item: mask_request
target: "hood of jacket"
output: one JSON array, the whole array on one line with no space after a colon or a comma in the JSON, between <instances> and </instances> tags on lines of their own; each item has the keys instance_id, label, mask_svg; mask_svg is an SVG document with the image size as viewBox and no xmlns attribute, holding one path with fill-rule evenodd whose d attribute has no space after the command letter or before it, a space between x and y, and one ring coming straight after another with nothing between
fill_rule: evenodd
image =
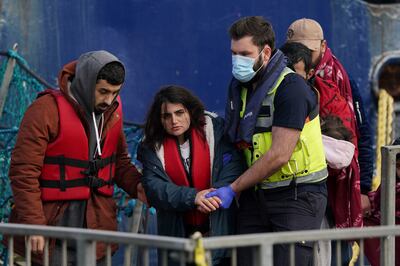
<instances>
[{"instance_id":1,"label":"hood of jacket","mask_svg":"<svg viewBox=\"0 0 400 266\"><path fill-rule=\"evenodd\" d=\"M87 114L91 114L94 110L95 96L95 87L99 71L107 64L113 62L123 63L116 57L107 51L93 51L81 55L78 60L72 61L64 65L58 76L58 83L60 89L68 99L72 102L78 103L80 109Z\"/></svg>"},{"instance_id":2,"label":"hood of jacket","mask_svg":"<svg viewBox=\"0 0 400 266\"><path fill-rule=\"evenodd\" d=\"M99 71L107 64L113 62L118 62L122 64L117 57L106 51L93 51L81 55L75 64L75 69L73 76L70 75L69 81L71 82L69 89L69 92L84 110L86 114L90 114L94 111L95 97L95 88ZM71 74L69 71L73 66L74 62L71 63L73 65L67 64L66 74ZM67 89L68 87L68 81L67 83Z\"/></svg>"},{"instance_id":3,"label":"hood of jacket","mask_svg":"<svg viewBox=\"0 0 400 266\"><path fill-rule=\"evenodd\" d=\"M58 78L60 90L61 90L71 104L73 105L85 126L89 136L89 145L90 155L94 154L94 150L96 145L96 138L101 138L101 136L96 136L95 123L99 123L99 115L96 116L96 122L92 120L92 113L94 113L95 101L95 88L98 74L105 65L112 62L117 62L122 63L117 57L106 51L93 51L81 55L78 60L66 64L60 72ZM110 107L104 113L105 122L102 124L106 124L112 114L119 104L117 98Z\"/></svg>"}]
</instances>

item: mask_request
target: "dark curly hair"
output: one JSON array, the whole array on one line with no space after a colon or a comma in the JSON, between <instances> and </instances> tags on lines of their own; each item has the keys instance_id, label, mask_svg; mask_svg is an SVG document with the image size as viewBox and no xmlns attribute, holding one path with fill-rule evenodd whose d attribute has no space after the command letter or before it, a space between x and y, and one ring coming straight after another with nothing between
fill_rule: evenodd
<instances>
[{"instance_id":1,"label":"dark curly hair","mask_svg":"<svg viewBox=\"0 0 400 266\"><path fill-rule=\"evenodd\" d=\"M303 61L304 65L305 71L308 74L311 69L313 68L312 61L312 51L307 47L304 44L296 42L286 42L282 47L281 45L280 50L284 53L288 60L287 66L293 70L295 71L294 66L296 64L302 61Z\"/></svg>"},{"instance_id":2,"label":"dark curly hair","mask_svg":"<svg viewBox=\"0 0 400 266\"><path fill-rule=\"evenodd\" d=\"M146 122L144 132L145 137L143 141L143 144L154 150L158 149L163 142L168 133L165 130L161 121L161 108L163 103L178 103L183 105L188 111L191 119L190 128L194 128L198 129L202 137L205 138L204 125L205 127L205 120L204 113L205 109L203 103L192 93L186 88L175 85L168 85L160 89L155 96L152 104L147 114Z\"/></svg>"},{"instance_id":3,"label":"dark curly hair","mask_svg":"<svg viewBox=\"0 0 400 266\"><path fill-rule=\"evenodd\" d=\"M119 85L123 83L125 79L125 71L124 67L121 62L115 61L114 61L107 64L103 67L101 69L99 72L97 77L97 81L101 80L105 80L110 84L115 85Z\"/></svg>"}]
</instances>

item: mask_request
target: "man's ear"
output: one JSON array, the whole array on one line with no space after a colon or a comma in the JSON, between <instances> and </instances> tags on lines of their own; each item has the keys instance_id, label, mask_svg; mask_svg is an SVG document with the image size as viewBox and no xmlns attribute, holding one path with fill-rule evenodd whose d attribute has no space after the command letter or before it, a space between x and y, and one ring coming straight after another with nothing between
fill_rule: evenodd
<instances>
[{"instance_id":1,"label":"man's ear","mask_svg":"<svg viewBox=\"0 0 400 266\"><path fill-rule=\"evenodd\" d=\"M263 62L264 60L264 65L268 63L268 62L271 57L272 51L269 45L267 43L264 48L264 54L265 54Z\"/></svg>"},{"instance_id":2,"label":"man's ear","mask_svg":"<svg viewBox=\"0 0 400 266\"><path fill-rule=\"evenodd\" d=\"M315 69L313 67L312 70L311 68L307 74L307 80L308 80L312 77L313 77L315 73Z\"/></svg>"},{"instance_id":3,"label":"man's ear","mask_svg":"<svg viewBox=\"0 0 400 266\"><path fill-rule=\"evenodd\" d=\"M327 46L327 41L326 40L322 40L321 43L321 49L322 53L325 53Z\"/></svg>"}]
</instances>

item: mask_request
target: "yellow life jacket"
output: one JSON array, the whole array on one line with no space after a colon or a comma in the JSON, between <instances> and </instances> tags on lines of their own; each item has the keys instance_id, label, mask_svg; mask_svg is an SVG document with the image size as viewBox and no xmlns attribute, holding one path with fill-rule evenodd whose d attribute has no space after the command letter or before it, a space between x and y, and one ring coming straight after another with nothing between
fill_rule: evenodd
<instances>
[{"instance_id":1,"label":"yellow life jacket","mask_svg":"<svg viewBox=\"0 0 400 266\"><path fill-rule=\"evenodd\" d=\"M294 178L297 183L315 183L324 180L328 175L321 133L319 114L319 107L318 103L309 115L303 128L290 160L279 170L270 176L265 178L258 186L263 189L267 189L288 186ZM293 72L293 71L286 67L281 74L262 102L262 106L257 117L255 132L252 138L252 145L248 148L244 149L244 154L249 167L264 154L270 149L272 142L272 127L274 108L273 104L276 91L279 86L286 75ZM245 113L246 105L247 89L242 87L241 96L243 105L240 114L241 119Z\"/></svg>"}]
</instances>

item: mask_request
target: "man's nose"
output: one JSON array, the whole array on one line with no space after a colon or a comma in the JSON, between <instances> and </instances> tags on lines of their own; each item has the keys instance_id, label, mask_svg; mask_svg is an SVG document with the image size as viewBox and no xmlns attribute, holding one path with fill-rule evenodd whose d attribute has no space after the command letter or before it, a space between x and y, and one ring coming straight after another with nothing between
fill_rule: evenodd
<instances>
[{"instance_id":1,"label":"man's nose","mask_svg":"<svg viewBox=\"0 0 400 266\"><path fill-rule=\"evenodd\" d=\"M106 97L104 102L108 105L111 105L114 98L113 96L108 96Z\"/></svg>"}]
</instances>

